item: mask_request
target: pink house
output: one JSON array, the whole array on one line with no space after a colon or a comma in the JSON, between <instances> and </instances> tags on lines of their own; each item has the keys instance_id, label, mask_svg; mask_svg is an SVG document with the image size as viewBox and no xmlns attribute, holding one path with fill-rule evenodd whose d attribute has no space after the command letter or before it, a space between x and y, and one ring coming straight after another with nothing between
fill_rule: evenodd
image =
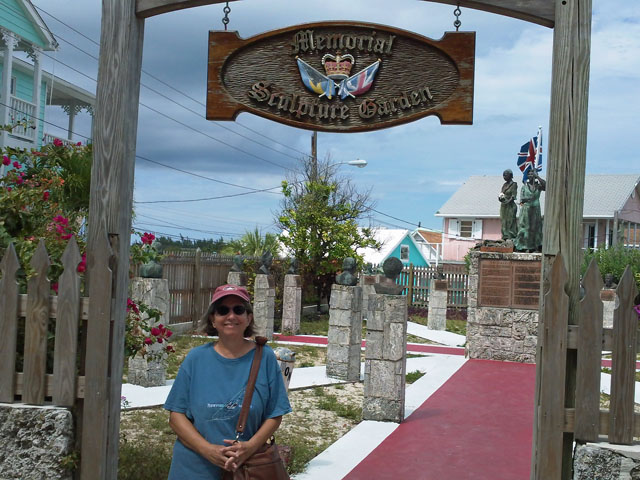
<instances>
[{"instance_id":1,"label":"pink house","mask_svg":"<svg viewBox=\"0 0 640 480\"><path fill-rule=\"evenodd\" d=\"M640 248L640 174L629 175L585 175L585 199L583 211L583 248L607 247L619 243L632 248ZM501 224L499 216L500 203L497 198L504 180L501 176L472 176L450 197L435 215L443 218L443 261L462 261L470 248L480 241L487 239L493 240L501 238ZM541 206L544 213L544 192L541 197Z\"/></svg>"}]
</instances>

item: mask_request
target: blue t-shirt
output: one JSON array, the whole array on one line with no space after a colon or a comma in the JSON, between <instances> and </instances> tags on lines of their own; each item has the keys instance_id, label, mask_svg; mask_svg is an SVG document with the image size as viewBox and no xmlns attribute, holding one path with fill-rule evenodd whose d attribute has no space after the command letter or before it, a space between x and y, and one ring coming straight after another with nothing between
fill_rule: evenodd
<instances>
[{"instance_id":1,"label":"blue t-shirt","mask_svg":"<svg viewBox=\"0 0 640 480\"><path fill-rule=\"evenodd\" d=\"M235 439L235 429L242 405L245 390L255 349L236 359L229 359L222 356L213 348L213 342L192 349L183 362L164 406L166 410L182 413L192 422L199 433L211 444L225 445L223 439ZM247 422L241 441L249 440L267 419L283 415L291 411L281 372L273 350L265 345ZM174 445L172 462L169 476L170 480L220 479L222 470L186 446L178 438Z\"/></svg>"}]
</instances>

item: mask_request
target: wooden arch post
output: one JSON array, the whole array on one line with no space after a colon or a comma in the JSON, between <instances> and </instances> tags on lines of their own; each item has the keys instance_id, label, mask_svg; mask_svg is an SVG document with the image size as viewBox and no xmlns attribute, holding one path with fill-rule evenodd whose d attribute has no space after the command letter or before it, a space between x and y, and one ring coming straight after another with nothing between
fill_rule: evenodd
<instances>
[{"instance_id":1,"label":"wooden arch post","mask_svg":"<svg viewBox=\"0 0 640 480\"><path fill-rule=\"evenodd\" d=\"M111 337L94 346L105 351L104 364L91 366L97 390L86 392L84 426L90 425L91 451L104 453L100 462L82 462L80 478L88 480L117 479L117 473L121 380L124 355L123 343L128 275L128 267L139 95L144 24L144 18L181 9L219 3L225 0L103 0L100 60L93 134L94 143L88 247L89 253L103 236L108 236L116 256L111 321ZM557 255L562 252L569 277L567 291L570 303L570 321L574 323L577 310L580 249L579 232L582 216L586 151L587 113L590 44L591 0L425 0L491 12L554 28L553 67L549 145L548 189L546 195L543 276L543 286L547 286L550 269ZM561 477L545 477L538 468L536 444L545 439L534 438L531 478L549 480ZM538 370L536 390L536 411L538 406L539 386L544 380ZM87 411L86 405L106 405L106 409L95 412ZM100 285L92 285L90 296L99 295ZM571 386L572 369L568 369L567 384ZM541 312L539 324L545 323ZM536 418L535 433L540 422Z\"/></svg>"}]
</instances>

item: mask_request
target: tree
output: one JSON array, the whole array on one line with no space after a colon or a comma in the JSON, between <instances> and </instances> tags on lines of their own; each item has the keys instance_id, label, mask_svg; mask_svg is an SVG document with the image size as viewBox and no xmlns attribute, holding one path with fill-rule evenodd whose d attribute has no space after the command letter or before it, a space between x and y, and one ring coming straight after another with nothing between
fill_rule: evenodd
<instances>
[{"instance_id":1,"label":"tree","mask_svg":"<svg viewBox=\"0 0 640 480\"><path fill-rule=\"evenodd\" d=\"M239 253L246 256L255 257L260 257L264 251L269 251L275 258L278 254L279 247L277 234L267 233L263 237L257 227L252 231L247 231L240 239L231 241L227 245L224 250L225 253L234 254Z\"/></svg>"},{"instance_id":2,"label":"tree","mask_svg":"<svg viewBox=\"0 0 640 480\"><path fill-rule=\"evenodd\" d=\"M373 206L370 197L370 191L360 193L348 179L337 176L337 166L331 164L329 158L317 163L312 159L305 161L303 169L288 180L282 182L284 198L276 221L283 231L279 238L282 243L298 261L304 285L313 285L316 295L316 302L318 307L322 298L329 298L331 286L334 282L336 272L340 270L344 258L353 256L362 267L362 257L356 250L363 247L378 246L370 228L361 228L357 224Z\"/></svg>"}]
</instances>

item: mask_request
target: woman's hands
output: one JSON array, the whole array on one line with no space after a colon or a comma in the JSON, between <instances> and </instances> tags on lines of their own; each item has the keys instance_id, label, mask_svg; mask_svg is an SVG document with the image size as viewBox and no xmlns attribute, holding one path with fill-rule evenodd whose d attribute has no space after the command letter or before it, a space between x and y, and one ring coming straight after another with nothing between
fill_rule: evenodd
<instances>
[{"instance_id":1,"label":"woman's hands","mask_svg":"<svg viewBox=\"0 0 640 480\"><path fill-rule=\"evenodd\" d=\"M234 458L229 456L229 454L227 451L228 447L209 443L202 447L199 452L201 456L202 456L210 462L226 470L232 470L226 466Z\"/></svg>"},{"instance_id":2,"label":"woman's hands","mask_svg":"<svg viewBox=\"0 0 640 480\"><path fill-rule=\"evenodd\" d=\"M243 442L225 439L224 441L228 446L222 448L223 454L228 458L222 468L231 471L235 471L250 457L254 454L258 447L253 445L251 441Z\"/></svg>"}]
</instances>

